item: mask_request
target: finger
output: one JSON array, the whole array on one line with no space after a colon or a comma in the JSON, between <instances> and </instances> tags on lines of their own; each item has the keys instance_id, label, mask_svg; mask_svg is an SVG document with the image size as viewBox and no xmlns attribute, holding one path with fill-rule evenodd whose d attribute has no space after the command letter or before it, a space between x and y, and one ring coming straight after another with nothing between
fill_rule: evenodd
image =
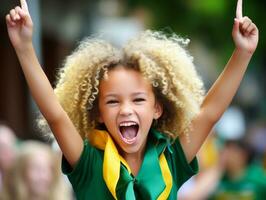
<instances>
[{"instance_id":1,"label":"finger","mask_svg":"<svg viewBox=\"0 0 266 200\"><path fill-rule=\"evenodd\" d=\"M15 6L15 10L18 14L20 11L21 9L22 11L21 7L17 6L16 8Z\"/></svg>"},{"instance_id":2,"label":"finger","mask_svg":"<svg viewBox=\"0 0 266 200\"><path fill-rule=\"evenodd\" d=\"M249 27L248 27L246 31L249 33L247 34L252 34L252 33L256 28L256 27L254 23L251 23Z\"/></svg>"},{"instance_id":3,"label":"finger","mask_svg":"<svg viewBox=\"0 0 266 200\"><path fill-rule=\"evenodd\" d=\"M28 11L28 6L26 0L20 0L20 2L22 10L29 12Z\"/></svg>"},{"instance_id":4,"label":"finger","mask_svg":"<svg viewBox=\"0 0 266 200\"><path fill-rule=\"evenodd\" d=\"M27 13L21 9L20 10L19 8L18 13L21 18L25 18L30 15L27 14L29 13Z\"/></svg>"},{"instance_id":5,"label":"finger","mask_svg":"<svg viewBox=\"0 0 266 200\"><path fill-rule=\"evenodd\" d=\"M33 25L32 22L29 12L24 10L20 8L19 10L18 8L18 14L20 17L20 19L24 20L24 25L28 26L32 26Z\"/></svg>"},{"instance_id":6,"label":"finger","mask_svg":"<svg viewBox=\"0 0 266 200\"><path fill-rule=\"evenodd\" d=\"M17 14L15 10L16 9L11 9L9 15L10 13L11 20L14 21L16 20L16 14Z\"/></svg>"},{"instance_id":7,"label":"finger","mask_svg":"<svg viewBox=\"0 0 266 200\"><path fill-rule=\"evenodd\" d=\"M258 35L258 31L259 32L257 27L254 23L253 30L251 32L252 35Z\"/></svg>"},{"instance_id":8,"label":"finger","mask_svg":"<svg viewBox=\"0 0 266 200\"><path fill-rule=\"evenodd\" d=\"M249 35L250 34L254 28L252 24L251 24L247 27L246 31Z\"/></svg>"},{"instance_id":9,"label":"finger","mask_svg":"<svg viewBox=\"0 0 266 200\"><path fill-rule=\"evenodd\" d=\"M21 9L18 5L15 9L16 13L17 13L16 16L16 20L20 20L21 18L19 12L20 14Z\"/></svg>"},{"instance_id":10,"label":"finger","mask_svg":"<svg viewBox=\"0 0 266 200\"><path fill-rule=\"evenodd\" d=\"M241 28L244 32L252 23L252 21L248 18L246 19L242 22L241 23Z\"/></svg>"},{"instance_id":11,"label":"finger","mask_svg":"<svg viewBox=\"0 0 266 200\"><path fill-rule=\"evenodd\" d=\"M12 9L10 12L11 19L14 21L18 20L22 19L21 18L18 13L18 8L14 8L16 9Z\"/></svg>"},{"instance_id":12,"label":"finger","mask_svg":"<svg viewBox=\"0 0 266 200\"><path fill-rule=\"evenodd\" d=\"M249 17L245 16L244 17L243 16L241 20L240 18L240 22L242 23L246 21L251 21L251 19Z\"/></svg>"},{"instance_id":13,"label":"finger","mask_svg":"<svg viewBox=\"0 0 266 200\"><path fill-rule=\"evenodd\" d=\"M241 19L243 17L242 12L242 0L238 0L237 3L236 13L236 17L237 19Z\"/></svg>"},{"instance_id":14,"label":"finger","mask_svg":"<svg viewBox=\"0 0 266 200\"><path fill-rule=\"evenodd\" d=\"M10 14L9 14L7 15L6 16L6 22L8 26L15 26L16 24L16 23L12 21Z\"/></svg>"}]
</instances>

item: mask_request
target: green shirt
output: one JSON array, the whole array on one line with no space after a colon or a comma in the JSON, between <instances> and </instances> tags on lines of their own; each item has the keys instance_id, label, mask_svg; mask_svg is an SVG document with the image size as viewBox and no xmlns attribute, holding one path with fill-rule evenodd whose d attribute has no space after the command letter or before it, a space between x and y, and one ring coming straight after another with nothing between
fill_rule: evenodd
<instances>
[{"instance_id":1,"label":"green shirt","mask_svg":"<svg viewBox=\"0 0 266 200\"><path fill-rule=\"evenodd\" d=\"M209 199L214 200L229 200L233 199L242 200L263 200L265 199L266 191L266 178L264 173L261 168L260 168L256 166L252 165L246 169L243 175L237 179L234 180L225 175L224 176L218 185L218 186L215 191Z\"/></svg>"},{"instance_id":2,"label":"green shirt","mask_svg":"<svg viewBox=\"0 0 266 200\"><path fill-rule=\"evenodd\" d=\"M177 192L183 183L196 173L198 169L198 166L196 158L189 164L187 162L185 156L178 139L173 144L169 144L169 142L165 136L159 132L151 129L149 136L143 162L138 174L136 177L128 174L124 166L121 165L120 179L119 180L116 189L118 199L132 200L135 199L142 200L156 199L158 195L161 191L163 186L159 184L161 178L161 174L156 172L156 168L158 168L158 156L164 151L165 156L173 178L173 185L168 200L177 200ZM72 169L64 157L62 161L62 170L68 177L72 185L77 198L77 200L91 199L96 200L114 200L106 185L103 178L103 158L104 152L90 145L86 139L84 143L84 148L82 153L80 159L74 169ZM123 178L125 174L122 173L127 173L126 176L130 178L134 185L134 189L135 197L126 197L125 191L126 183ZM157 157L150 159L149 155L153 154L155 152Z\"/></svg>"}]
</instances>

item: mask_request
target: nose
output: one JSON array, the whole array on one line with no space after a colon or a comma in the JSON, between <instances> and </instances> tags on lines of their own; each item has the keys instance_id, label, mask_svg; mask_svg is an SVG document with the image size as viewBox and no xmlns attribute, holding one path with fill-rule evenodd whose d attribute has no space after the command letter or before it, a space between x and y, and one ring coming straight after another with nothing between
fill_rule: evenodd
<instances>
[{"instance_id":1,"label":"nose","mask_svg":"<svg viewBox=\"0 0 266 200\"><path fill-rule=\"evenodd\" d=\"M123 103L120 108L120 115L124 116L128 116L132 114L133 113L133 109L132 105L129 104L131 103Z\"/></svg>"}]
</instances>

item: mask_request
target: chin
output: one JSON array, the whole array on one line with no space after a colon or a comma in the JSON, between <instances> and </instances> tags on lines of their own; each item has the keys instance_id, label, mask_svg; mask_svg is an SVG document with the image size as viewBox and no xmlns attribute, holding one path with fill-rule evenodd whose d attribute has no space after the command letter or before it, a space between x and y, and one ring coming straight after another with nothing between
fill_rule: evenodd
<instances>
[{"instance_id":1,"label":"chin","mask_svg":"<svg viewBox=\"0 0 266 200\"><path fill-rule=\"evenodd\" d=\"M142 150L142 148L141 148L143 144L135 144L137 143L128 145L123 144L123 147L122 145L121 150L124 152L122 153L131 154L140 153L138 152Z\"/></svg>"}]
</instances>

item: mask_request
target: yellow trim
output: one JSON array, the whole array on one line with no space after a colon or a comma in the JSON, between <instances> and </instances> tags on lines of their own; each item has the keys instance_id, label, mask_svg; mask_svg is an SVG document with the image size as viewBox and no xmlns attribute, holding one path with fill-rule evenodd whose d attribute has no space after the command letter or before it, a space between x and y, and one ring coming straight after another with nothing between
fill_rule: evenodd
<instances>
[{"instance_id":1,"label":"yellow trim","mask_svg":"<svg viewBox=\"0 0 266 200\"><path fill-rule=\"evenodd\" d=\"M164 181L166 186L164 190L160 195L157 200L164 200L168 198L170 194L172 187L172 176L166 159L164 153L162 153L159 158L159 162L160 166Z\"/></svg>"},{"instance_id":2,"label":"yellow trim","mask_svg":"<svg viewBox=\"0 0 266 200\"><path fill-rule=\"evenodd\" d=\"M103 165L103 177L106 183L109 190L112 194L115 199L117 199L116 192L116 186L118 182L120 174L120 164L119 155L115 146L113 142L109 136L107 139L107 142L105 147Z\"/></svg>"},{"instance_id":3,"label":"yellow trim","mask_svg":"<svg viewBox=\"0 0 266 200\"><path fill-rule=\"evenodd\" d=\"M120 162L122 162L125 166L131 175L131 171L129 166L124 158L120 156L114 143L112 139L108 133L106 131L94 130L89 135L89 139L91 144L97 148L104 150L103 169L103 177L107 186L113 197L117 200L116 191L116 186L118 182L120 174ZM162 153L159 158L159 163L164 181L166 186L164 190L160 195L157 200L164 200L168 198L171 191L172 185L172 176L167 162L164 153Z\"/></svg>"},{"instance_id":4,"label":"yellow trim","mask_svg":"<svg viewBox=\"0 0 266 200\"><path fill-rule=\"evenodd\" d=\"M120 174L120 161L124 164L130 174L131 172L130 168L124 158L120 156L114 143L112 139L107 132L98 130L94 130L90 135L89 133L89 139L92 145L102 150L104 150L103 169L103 177L108 188L114 198L117 199L116 192L116 186L118 182Z\"/></svg>"}]
</instances>

